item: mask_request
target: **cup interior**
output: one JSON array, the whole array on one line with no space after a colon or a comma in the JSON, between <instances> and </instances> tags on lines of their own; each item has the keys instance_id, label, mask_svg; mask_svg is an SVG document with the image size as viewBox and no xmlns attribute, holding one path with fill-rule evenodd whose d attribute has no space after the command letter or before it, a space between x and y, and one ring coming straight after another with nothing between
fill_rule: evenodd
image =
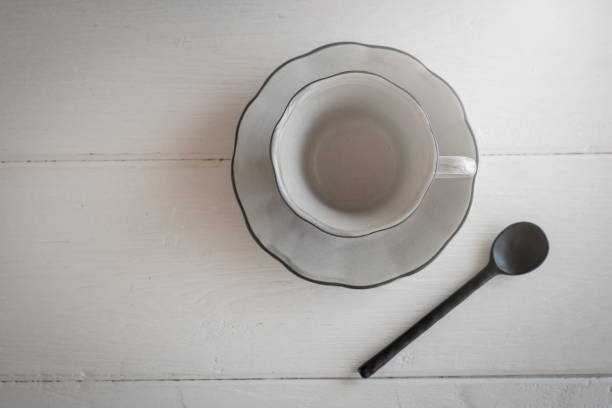
<instances>
[{"instance_id":1,"label":"cup interior","mask_svg":"<svg viewBox=\"0 0 612 408\"><path fill-rule=\"evenodd\" d=\"M274 130L271 143L271 157L280 193L289 206L301 217L328 233L348 237L360 236L391 227L403 221L417 208L434 178L438 158L437 146L426 115L418 103L409 93L378 75L360 72L349 72L316 81L305 87L294 96Z\"/></svg>"}]
</instances>

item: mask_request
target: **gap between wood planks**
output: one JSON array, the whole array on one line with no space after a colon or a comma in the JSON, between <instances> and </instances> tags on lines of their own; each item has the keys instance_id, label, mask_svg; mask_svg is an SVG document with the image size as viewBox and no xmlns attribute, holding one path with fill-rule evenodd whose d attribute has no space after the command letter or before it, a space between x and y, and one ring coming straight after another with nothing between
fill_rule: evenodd
<instances>
[{"instance_id":1,"label":"gap between wood planks","mask_svg":"<svg viewBox=\"0 0 612 408\"><path fill-rule=\"evenodd\" d=\"M461 382L520 382L573 381L582 380L586 382L595 381L612 381L612 373L607 374L593 374L525 375L520 375L458 376L379 376L365 380L359 377L250 377L228 378L109 378L99 378L49 379L10 379L0 380L0 384L33 383L91 383L144 382L227 382L250 381L327 381L331 380L354 381L365 381L396 380L431 383L438 382L450 382L454 383Z\"/></svg>"},{"instance_id":2,"label":"gap between wood planks","mask_svg":"<svg viewBox=\"0 0 612 408\"><path fill-rule=\"evenodd\" d=\"M151 155L147 157L132 155L121 155L76 154L74 155L65 155L47 158L17 159L8 159L0 160L0 167L17 167L22 166L59 163L57 164L74 163L103 162L114 162L118 163L127 162L217 162L221 163L231 161L231 157L209 157L197 155L191 155L187 156L181 155ZM612 155L612 151L604 151L600 152L570 152L532 153L481 153L479 157L520 157L543 156L593 156Z\"/></svg>"}]
</instances>

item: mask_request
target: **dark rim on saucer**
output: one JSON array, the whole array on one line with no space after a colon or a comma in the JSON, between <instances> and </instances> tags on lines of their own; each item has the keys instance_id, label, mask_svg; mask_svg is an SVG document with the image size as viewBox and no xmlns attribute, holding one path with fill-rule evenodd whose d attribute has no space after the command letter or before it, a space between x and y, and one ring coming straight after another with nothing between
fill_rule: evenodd
<instances>
[{"instance_id":1,"label":"dark rim on saucer","mask_svg":"<svg viewBox=\"0 0 612 408\"><path fill-rule=\"evenodd\" d=\"M279 262L293 274L307 281L323 285L338 286L353 289L367 289L381 286L396 280L413 274L423 269L435 260L462 227L471 209L473 199L475 182L479 167L479 156L477 143L472 129L466 115L464 104L452 86L446 81L422 63L419 59L408 53L392 47L366 44L352 41L330 43L319 47L285 61L270 73L254 96L247 104L241 114L236 129L231 168L231 179L233 191L243 216L248 231L257 244L267 253ZM397 52L411 58L417 62L430 73L448 87L457 99L462 110L464 120L474 144L476 168L476 172L472 178L472 182L468 206L461 221L455 230L430 259L418 267L387 280L368 285L354 285L338 282L316 280L301 274L295 270L285 261L266 247L259 239L253 230L250 224L237 190L234 169L239 130L244 115L250 106L257 98L271 78L282 68L292 62L306 57L324 49L342 45L354 45L377 49L382 49ZM348 72L363 72L378 76L396 85L382 76L366 71L346 71L331 76L333 76ZM399 223L387 228L373 232L364 236L383 231L398 225L407 220L405 219ZM288 206L299 218L320 229L310 222L297 214L292 208ZM346 238L359 238L363 236L353 236L349 237L339 236ZM276 188L279 189L274 170ZM321 78L306 85L316 82L326 78ZM280 191L283 202L287 205ZM429 119L426 113L427 120L429 125ZM434 133L434 139L438 144ZM304 88L303 86L296 94Z\"/></svg>"}]
</instances>

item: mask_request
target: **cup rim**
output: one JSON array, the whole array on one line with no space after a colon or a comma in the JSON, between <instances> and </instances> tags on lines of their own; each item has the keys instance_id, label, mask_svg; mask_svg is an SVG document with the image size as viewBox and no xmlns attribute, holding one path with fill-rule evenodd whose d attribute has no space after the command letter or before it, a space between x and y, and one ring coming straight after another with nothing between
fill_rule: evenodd
<instances>
[{"instance_id":1,"label":"cup rim","mask_svg":"<svg viewBox=\"0 0 612 408\"><path fill-rule=\"evenodd\" d=\"M292 212L299 218L325 233L334 236L342 238L360 238L391 229L403 223L413 215L421 206L435 180L438 169L440 153L437 137L431 125L430 118L418 100L414 95L404 88L380 74L364 70L347 70L324 77L318 78L304 85L295 92L288 102L273 129L269 144L269 158L272 164L275 185L283 201ZM302 208L293 201L284 187L284 184L277 159L275 158L274 149L278 126L284 119L289 108L294 104L295 98L307 88L319 82L347 74L364 74L379 78L408 95L416 105L420 112L422 113L434 141L435 155L434 171L430 175L428 182L419 199L417 205L413 207L410 211L405 212L398 216L397 220L389 222L382 227L371 228L362 233L348 234L326 225L321 222L314 216Z\"/></svg>"}]
</instances>

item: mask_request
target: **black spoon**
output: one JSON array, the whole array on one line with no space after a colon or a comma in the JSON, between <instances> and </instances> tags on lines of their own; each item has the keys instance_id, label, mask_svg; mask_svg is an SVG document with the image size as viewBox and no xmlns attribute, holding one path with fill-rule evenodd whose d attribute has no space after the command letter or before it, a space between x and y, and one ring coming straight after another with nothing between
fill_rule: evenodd
<instances>
[{"instance_id":1,"label":"black spoon","mask_svg":"<svg viewBox=\"0 0 612 408\"><path fill-rule=\"evenodd\" d=\"M444 316L490 279L498 274L513 275L519 275L527 273L535 269L543 263L549 251L549 245L546 236L540 227L532 223L526 222L519 222L506 227L496 238L492 246L490 260L485 268L409 329L359 368L360 375L364 378L368 378L389 361L405 347L423 333Z\"/></svg>"}]
</instances>

